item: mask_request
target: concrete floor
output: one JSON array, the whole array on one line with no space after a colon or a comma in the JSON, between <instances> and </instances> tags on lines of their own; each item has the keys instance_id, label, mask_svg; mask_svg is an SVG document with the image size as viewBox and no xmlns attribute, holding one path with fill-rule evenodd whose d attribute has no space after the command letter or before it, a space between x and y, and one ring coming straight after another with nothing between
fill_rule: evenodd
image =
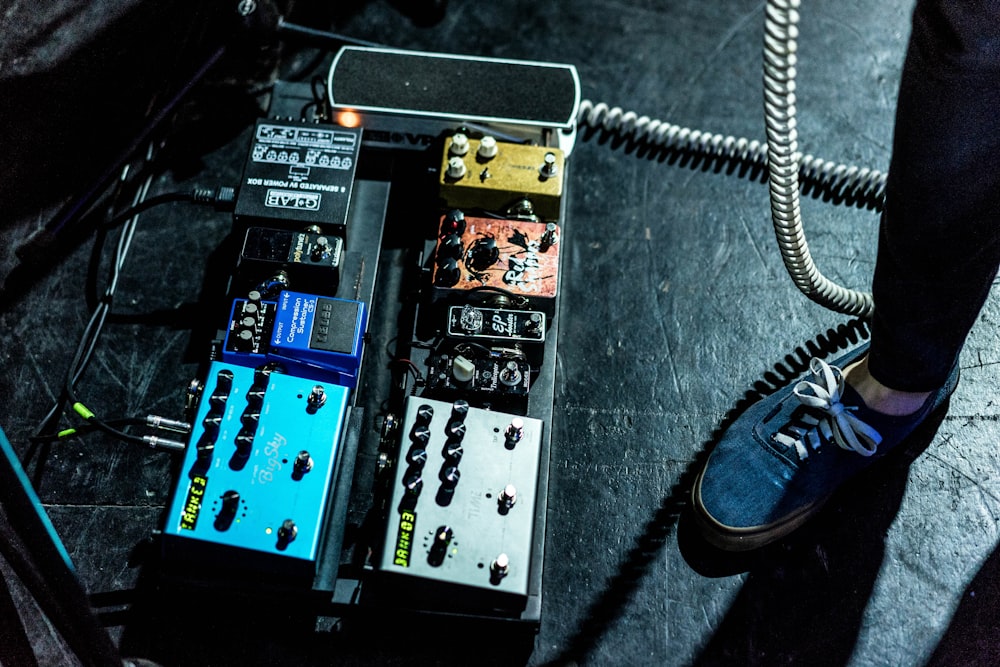
<instances>
[{"instance_id":1,"label":"concrete floor","mask_svg":"<svg viewBox=\"0 0 1000 667\"><path fill-rule=\"evenodd\" d=\"M714 552L692 532L686 510L692 478L721 430L755 393L780 382L786 356L848 320L801 297L784 271L771 231L766 187L758 180L639 150L599 133L583 132L572 157L554 415L541 625L527 655L509 655L501 630L489 642L468 647L444 625L426 628L410 643L325 637L279 638L270 619L246 619L253 650L195 624L179 634L157 634L126 602L142 575L136 550L155 527L172 485L163 456L95 440L55 450L37 489L88 590L99 602L126 601L107 624L128 653L165 664L482 664L500 662L531 665L993 665L1000 659L1000 643L994 638L1000 591L996 582L1000 476L996 400L1000 300L990 299L961 357L962 379L946 417L923 435L921 456L876 469L849 485L810 525L778 544L738 558ZM579 70L583 96L692 128L762 140L761 46L762 2L480 2L452 0L443 21L420 27L387 2L356 3L343 10L335 29L348 35L405 48L573 63ZM803 3L799 52L799 125L802 150L832 160L885 170L888 166L894 103L909 26L910 2ZM0 363L8 387L0 404L0 423L20 452L54 394L85 320L80 296L89 248L82 248L0 315L6 345ZM82 387L93 397L103 385L109 413L173 409L198 356L185 348L197 320L185 316L114 322ZM227 227L225 218L171 212L140 228L139 245L122 285L122 313L163 313L197 301L202 268ZM815 261L828 278L866 290L874 260L877 213L806 197L803 214ZM188 175L175 170L160 177L163 189L192 176L202 185L234 181L245 147L244 124L201 154ZM43 665L71 660L47 624L28 625ZM3 229L8 244L25 237L42 213ZM151 257L173 255L161 272L144 271ZM28 597L15 585L14 596L34 619ZM401 631L388 620L383 637Z\"/></svg>"}]
</instances>

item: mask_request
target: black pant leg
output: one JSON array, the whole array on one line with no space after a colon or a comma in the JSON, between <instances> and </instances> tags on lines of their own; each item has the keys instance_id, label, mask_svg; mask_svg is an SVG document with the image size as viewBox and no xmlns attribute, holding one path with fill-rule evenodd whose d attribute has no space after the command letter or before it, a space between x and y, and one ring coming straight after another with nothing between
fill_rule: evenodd
<instances>
[{"instance_id":1,"label":"black pant leg","mask_svg":"<svg viewBox=\"0 0 1000 667\"><path fill-rule=\"evenodd\" d=\"M886 206L881 223L873 289L875 305L869 367L874 377L891 388L913 391L930 391L942 385L983 305L1000 263L1000 0L929 0L918 2L899 92L892 158L888 176Z\"/></svg>"}]
</instances>

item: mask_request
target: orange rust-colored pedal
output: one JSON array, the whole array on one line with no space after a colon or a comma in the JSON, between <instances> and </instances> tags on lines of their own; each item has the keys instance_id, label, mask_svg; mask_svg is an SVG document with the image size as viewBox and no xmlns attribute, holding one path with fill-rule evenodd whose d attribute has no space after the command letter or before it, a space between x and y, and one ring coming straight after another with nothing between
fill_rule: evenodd
<instances>
[{"instance_id":1,"label":"orange rust-colored pedal","mask_svg":"<svg viewBox=\"0 0 1000 667\"><path fill-rule=\"evenodd\" d=\"M559 244L559 226L553 222L545 223L506 219L466 217L459 211L453 211L441 217L433 273L433 281L436 298L451 298L476 289L493 288L526 298L537 307L551 312L558 288Z\"/></svg>"}]
</instances>

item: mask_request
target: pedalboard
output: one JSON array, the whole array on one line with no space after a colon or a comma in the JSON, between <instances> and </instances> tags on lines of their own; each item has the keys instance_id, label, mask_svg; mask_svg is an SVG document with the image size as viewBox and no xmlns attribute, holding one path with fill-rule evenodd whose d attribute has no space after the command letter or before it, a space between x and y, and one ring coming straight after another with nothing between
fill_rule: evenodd
<instances>
[{"instance_id":1,"label":"pedalboard","mask_svg":"<svg viewBox=\"0 0 1000 667\"><path fill-rule=\"evenodd\" d=\"M524 610L529 593L528 586L535 532L535 512L543 423L537 419L475 408L460 400L448 402L412 396L408 401L400 429L401 439L379 570L401 597L413 603L439 606L443 602L465 607L472 605L509 611Z\"/></svg>"},{"instance_id":2,"label":"pedalboard","mask_svg":"<svg viewBox=\"0 0 1000 667\"><path fill-rule=\"evenodd\" d=\"M164 554L185 582L234 570L295 580L272 589L322 607L323 616L337 617L358 607L539 623L550 447L547 421L552 419L567 157L573 140L579 91L573 68L346 47L330 69L330 115L319 122L285 120L315 94L310 85L277 82L269 118L256 122L234 211L231 247L234 261L199 396L189 404L193 430L163 527ZM414 82L452 81L434 66L467 68L508 80L558 83L559 94L526 106L525 98L504 96L504 114L481 118L482 105L470 96L424 97L420 89L400 90L398 77L368 66L381 62L397 73L414 67ZM396 141L413 130L418 141ZM381 363L362 363L367 353Z\"/></svg>"},{"instance_id":3,"label":"pedalboard","mask_svg":"<svg viewBox=\"0 0 1000 667\"><path fill-rule=\"evenodd\" d=\"M323 538L322 529L348 407L348 388L330 384L320 385L311 379L275 372L267 366L255 368L212 362L198 408L194 428L183 462L181 478L169 503L164 534L166 555L181 561L275 575L301 576L314 574Z\"/></svg>"}]
</instances>

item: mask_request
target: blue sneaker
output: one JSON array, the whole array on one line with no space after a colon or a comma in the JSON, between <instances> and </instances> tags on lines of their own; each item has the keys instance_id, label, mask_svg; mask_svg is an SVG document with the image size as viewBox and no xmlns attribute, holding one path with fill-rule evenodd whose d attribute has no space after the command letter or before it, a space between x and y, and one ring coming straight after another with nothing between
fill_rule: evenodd
<instances>
[{"instance_id":1,"label":"blue sneaker","mask_svg":"<svg viewBox=\"0 0 1000 667\"><path fill-rule=\"evenodd\" d=\"M946 401L959 381L957 363L944 386L932 395L915 414L898 417L885 415L869 409L858 394L844 381L841 369L862 358L869 348L866 343L830 364L813 358L808 376L755 403L727 429L696 481L692 493L694 512L705 538L716 547L734 552L758 548L787 535L816 513L843 483L887 455Z\"/></svg>"}]
</instances>

